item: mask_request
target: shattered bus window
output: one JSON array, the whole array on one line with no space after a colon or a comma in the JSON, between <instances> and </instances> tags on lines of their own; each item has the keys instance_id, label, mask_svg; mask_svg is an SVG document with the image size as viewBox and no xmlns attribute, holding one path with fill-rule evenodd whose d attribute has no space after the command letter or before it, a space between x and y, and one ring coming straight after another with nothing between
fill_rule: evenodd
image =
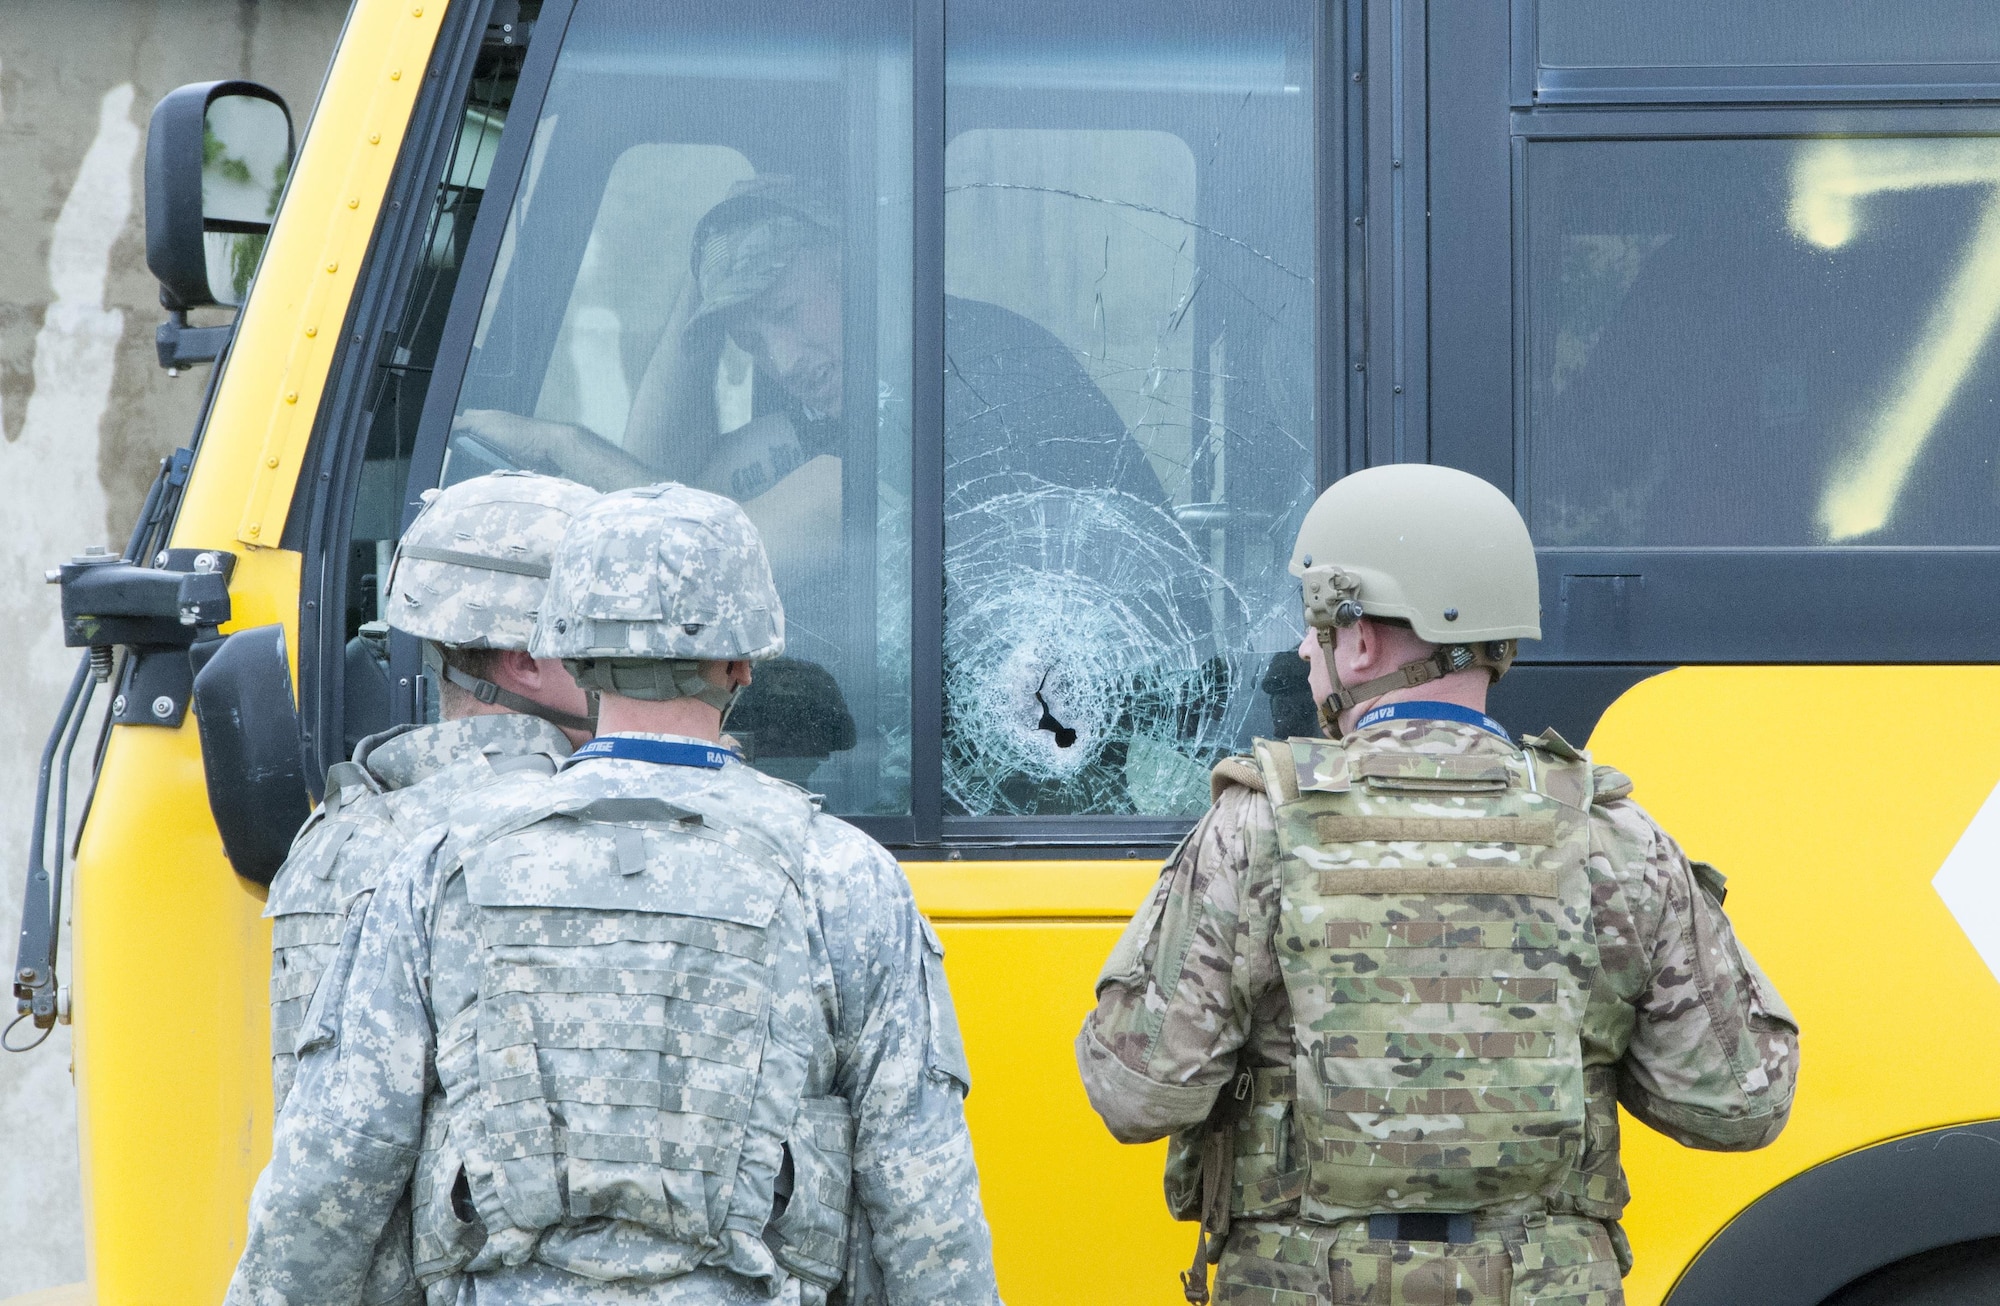
<instances>
[{"instance_id":1,"label":"shattered bus window","mask_svg":"<svg viewBox=\"0 0 2000 1306\"><path fill-rule=\"evenodd\" d=\"M1208 803L1208 768L1273 725L1262 682L1274 659L1297 642L1297 587L1284 569L1290 537L1312 493L1312 12L1305 3L1272 5L1251 19L1238 7L1164 0L1089 8L969 0L949 6L945 349L945 775L947 810L965 815L1196 814ZM1046 58L1047 32L1070 35L1073 58Z\"/></svg>"}]
</instances>

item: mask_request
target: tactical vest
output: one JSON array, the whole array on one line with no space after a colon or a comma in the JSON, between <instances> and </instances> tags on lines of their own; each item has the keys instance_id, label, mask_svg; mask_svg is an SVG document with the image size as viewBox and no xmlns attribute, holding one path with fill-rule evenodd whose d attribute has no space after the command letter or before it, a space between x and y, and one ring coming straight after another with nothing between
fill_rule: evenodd
<instances>
[{"instance_id":1,"label":"tactical vest","mask_svg":"<svg viewBox=\"0 0 2000 1306\"><path fill-rule=\"evenodd\" d=\"M818 1292L838 1281L844 1265L852 1126L846 1102L813 1079L811 1045L820 1015L810 996L805 890L800 856L813 810L803 793L733 764L677 799L608 795L603 783L574 769L545 787L546 802L463 857L464 890L479 923L479 996L438 1031L438 1081L412 1191L418 1278L428 1287L461 1270L476 1273L533 1259L595 1280L655 1282L713 1265L777 1291L781 1265Z\"/></svg>"},{"instance_id":2,"label":"tactical vest","mask_svg":"<svg viewBox=\"0 0 2000 1306\"><path fill-rule=\"evenodd\" d=\"M1303 1146L1300 1215L1321 1222L1393 1210L1470 1211L1530 1196L1554 1202L1584 1155L1587 1098L1581 1036L1597 960L1588 869L1589 764L1534 750L1507 757L1415 753L1319 740L1258 741L1256 759L1275 812L1281 897L1277 950L1295 1027L1293 1072L1270 1074L1270 1095L1293 1093L1294 1130Z\"/></svg>"},{"instance_id":3,"label":"tactical vest","mask_svg":"<svg viewBox=\"0 0 2000 1306\"><path fill-rule=\"evenodd\" d=\"M363 765L345 760L328 770L324 800L295 838L286 861L271 883L264 916L272 918L271 1045L275 1105L282 1108L296 1075L296 1039L318 981L340 941L345 905L355 894L375 887L395 858L421 829L442 818L446 800L509 776L525 774L546 778L555 773L556 761L544 753L494 757L477 754L443 768L401 790L389 789Z\"/></svg>"}]
</instances>

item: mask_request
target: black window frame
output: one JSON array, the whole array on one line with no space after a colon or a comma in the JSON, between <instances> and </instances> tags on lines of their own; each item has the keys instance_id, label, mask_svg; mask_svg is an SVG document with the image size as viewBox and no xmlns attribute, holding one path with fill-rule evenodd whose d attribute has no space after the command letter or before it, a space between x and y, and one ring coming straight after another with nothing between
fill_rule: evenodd
<instances>
[{"instance_id":1,"label":"black window frame","mask_svg":"<svg viewBox=\"0 0 2000 1306\"><path fill-rule=\"evenodd\" d=\"M1569 105L1702 105L1728 103L1946 102L2000 99L2000 62L1795 64L1771 65L1549 67L1540 64L1539 15L1541 0L1512 0L1512 104L1520 108Z\"/></svg>"}]
</instances>

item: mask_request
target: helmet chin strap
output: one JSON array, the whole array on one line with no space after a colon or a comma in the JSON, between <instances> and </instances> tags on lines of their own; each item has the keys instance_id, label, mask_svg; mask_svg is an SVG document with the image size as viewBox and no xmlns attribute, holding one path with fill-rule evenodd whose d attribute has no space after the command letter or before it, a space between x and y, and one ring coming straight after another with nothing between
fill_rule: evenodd
<instances>
[{"instance_id":1,"label":"helmet chin strap","mask_svg":"<svg viewBox=\"0 0 2000 1306\"><path fill-rule=\"evenodd\" d=\"M1333 628L1315 627L1334 692L1317 704L1318 716L1328 738L1340 738L1339 716L1358 704L1397 690L1420 686L1474 666L1484 666L1496 682L1512 664L1517 646L1515 640L1498 641L1482 646L1456 644L1438 646L1433 654L1353 686L1343 686L1336 668Z\"/></svg>"},{"instance_id":2,"label":"helmet chin strap","mask_svg":"<svg viewBox=\"0 0 2000 1306\"><path fill-rule=\"evenodd\" d=\"M434 642L426 641L423 648L423 661L428 672L470 694L482 704L500 707L515 713L537 717L560 728L595 733L597 728L597 694L593 691L586 691L591 714L586 716L570 713L535 701L444 663L441 651Z\"/></svg>"}]
</instances>

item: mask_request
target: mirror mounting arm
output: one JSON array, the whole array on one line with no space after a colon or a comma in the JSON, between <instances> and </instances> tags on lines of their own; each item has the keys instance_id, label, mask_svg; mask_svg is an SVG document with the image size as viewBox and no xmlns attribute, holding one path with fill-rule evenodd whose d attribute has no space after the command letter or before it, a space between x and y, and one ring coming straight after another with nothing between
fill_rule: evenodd
<instances>
[{"instance_id":1,"label":"mirror mounting arm","mask_svg":"<svg viewBox=\"0 0 2000 1306\"><path fill-rule=\"evenodd\" d=\"M235 328L234 322L204 327L191 326L187 320L187 309L168 308L168 321L156 328L156 349L159 365L173 375L197 364L213 362L228 346Z\"/></svg>"},{"instance_id":2,"label":"mirror mounting arm","mask_svg":"<svg viewBox=\"0 0 2000 1306\"><path fill-rule=\"evenodd\" d=\"M236 557L227 551L161 548L191 470L192 452L182 448L163 461L122 555L95 548L48 572L45 579L61 588L65 645L85 650L42 753L34 802L27 883L12 984L17 1016L0 1036L0 1049L25 1052L44 1041L55 1024L68 1021L68 997L56 971L69 821L68 794L71 762L98 684L120 676L108 724L179 726L192 696L192 651L217 642L217 627L231 618L228 580ZM25 1021L43 1034L25 1045L8 1039L13 1027ZM113 655L120 647L127 651L121 670Z\"/></svg>"}]
</instances>

